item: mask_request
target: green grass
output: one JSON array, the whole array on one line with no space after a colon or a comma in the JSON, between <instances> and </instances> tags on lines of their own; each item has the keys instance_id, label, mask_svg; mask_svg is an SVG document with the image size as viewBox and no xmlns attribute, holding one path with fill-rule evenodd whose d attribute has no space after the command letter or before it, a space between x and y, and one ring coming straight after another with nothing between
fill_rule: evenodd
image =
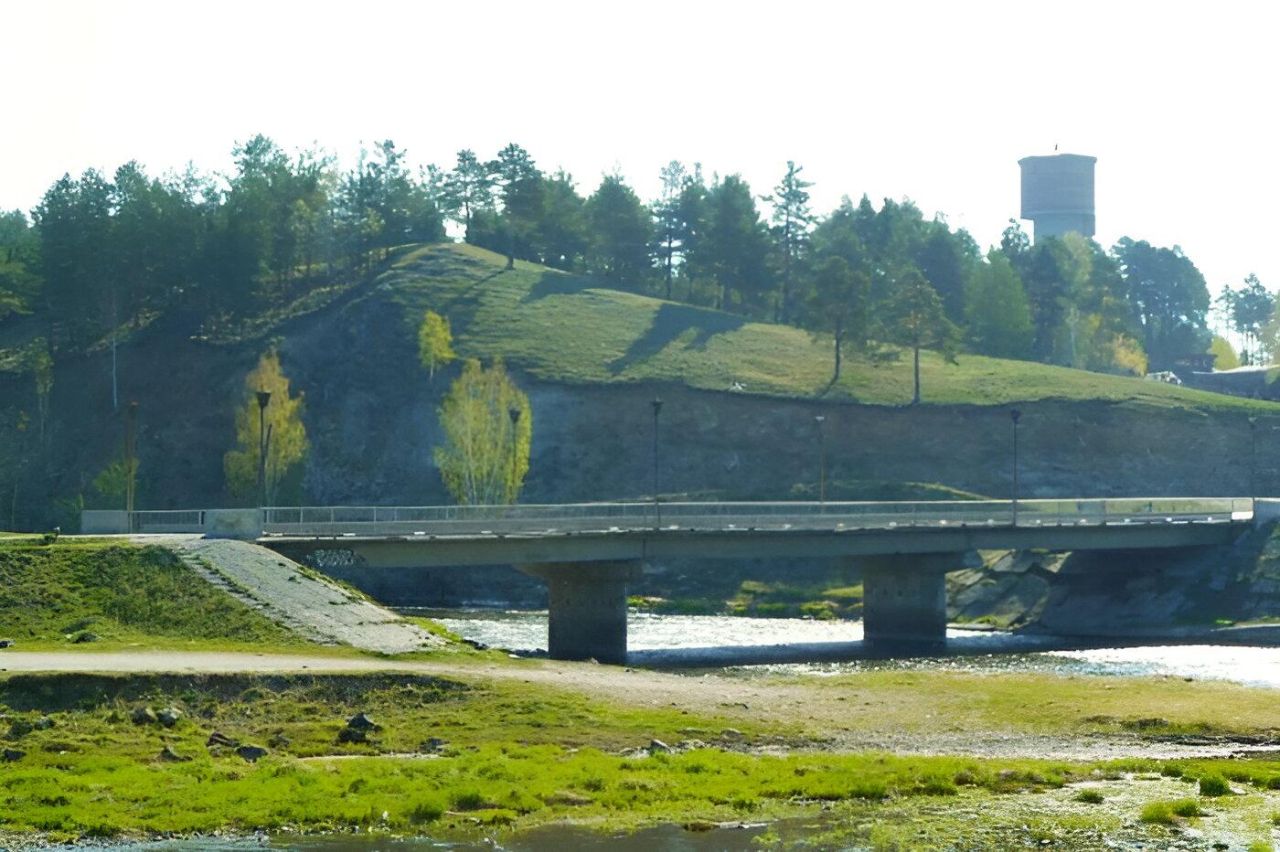
<instances>
[{"instance_id":1,"label":"green grass","mask_svg":"<svg viewBox=\"0 0 1280 852\"><path fill-rule=\"evenodd\" d=\"M197 576L169 551L158 547L137 547L105 539L62 539L55 545L42 545L38 536L0 539L0 638L14 639L24 648L73 647L79 650L143 643L149 645L260 648L264 646L302 646L304 641ZM73 641L92 633L98 640L86 644Z\"/></svg>"},{"instance_id":2,"label":"green grass","mask_svg":"<svg viewBox=\"0 0 1280 852\"><path fill-rule=\"evenodd\" d=\"M0 776L0 833L43 833L56 839L297 827L307 830L372 828L395 832L468 830L475 822L525 827L568 819L604 826L634 826L671 821L714 821L816 813L825 803L890 801L913 797L953 797L963 790L1008 793L1058 788L1084 771L1061 762L800 752L777 757L730 750L778 742L778 729L741 723L730 744L709 731L723 730L726 720L663 708L628 707L524 683L469 682L410 675L326 676L61 676L16 676L0 681L0 703L8 730L6 745L26 752ZM215 730L232 739L268 747L269 756L255 764L205 743ZM131 723L130 710L142 705L180 708L184 717L172 728ZM340 743L338 735L348 717L365 711L381 726L368 743ZM653 737L679 744L692 729L702 738L676 753L648 753L644 748ZM167 764L157 757L166 745L189 762Z\"/></svg>"},{"instance_id":3,"label":"green grass","mask_svg":"<svg viewBox=\"0 0 1280 852\"><path fill-rule=\"evenodd\" d=\"M508 272L503 257L474 246L438 245L402 249L376 284L404 308L405 334L413 334L426 308L449 316L460 355L489 358L497 355L540 379L574 383L665 381L724 391L737 381L750 393L797 397L815 396L827 388L831 375L830 341L797 328L745 321L742 317L607 288L593 278L571 275L520 261ZM922 358L922 384L925 403L998 405L1032 400L1098 400L1193 408L1275 410L1273 404L1204 392L1160 383L1024 362L963 355L955 366L929 351ZM911 360L905 357L884 366L852 359L829 397L878 404L904 404L911 400Z\"/></svg>"},{"instance_id":4,"label":"green grass","mask_svg":"<svg viewBox=\"0 0 1280 852\"><path fill-rule=\"evenodd\" d=\"M0 841L41 837L53 840L282 829L470 836L480 828L500 835L566 821L609 831L663 823L706 824L803 818L803 825L828 831L833 845L846 846L874 825L886 826L876 838L908 842L921 823L941 832L982 830L970 848L1007 848L1022 835L1070 844L1119 829L1115 809L1141 807L1141 822L1158 827L1202 814L1195 798L1143 802L1142 782L1126 781L1126 773L1157 773L1162 764L1144 760L1084 763L1031 759L841 753L805 747L794 730L767 723L579 695L532 683L390 673L363 675L16 675L0 679L0 734L6 747L25 752L0 774ZM1258 790L1237 800L1262 825L1275 809L1261 794L1280 773L1280 761L1216 760L1178 763L1181 777L1237 777ZM131 723L131 711L143 706L178 708L184 716L173 728ZM337 735L355 712L368 713L379 726L366 743L342 743ZM212 731L270 752L255 764L207 742ZM1072 790L1071 784L1106 779L1108 793ZM654 737L678 747L674 753L650 752L646 747ZM172 764L158 759L165 746L187 761Z\"/></svg>"}]
</instances>

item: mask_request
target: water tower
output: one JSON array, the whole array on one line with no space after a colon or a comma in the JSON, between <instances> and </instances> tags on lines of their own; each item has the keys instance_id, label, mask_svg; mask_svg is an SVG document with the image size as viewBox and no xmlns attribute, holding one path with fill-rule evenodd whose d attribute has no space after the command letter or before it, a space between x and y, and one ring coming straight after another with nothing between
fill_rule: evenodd
<instances>
[{"instance_id":1,"label":"water tower","mask_svg":"<svg viewBox=\"0 0 1280 852\"><path fill-rule=\"evenodd\" d=\"M1051 236L1060 237L1070 232L1076 232L1086 237L1093 237L1095 232L1094 179L1096 157L1071 154L1057 154L1050 156L1032 156L1021 159L1021 218L1033 221L1033 236L1035 240Z\"/></svg>"}]
</instances>

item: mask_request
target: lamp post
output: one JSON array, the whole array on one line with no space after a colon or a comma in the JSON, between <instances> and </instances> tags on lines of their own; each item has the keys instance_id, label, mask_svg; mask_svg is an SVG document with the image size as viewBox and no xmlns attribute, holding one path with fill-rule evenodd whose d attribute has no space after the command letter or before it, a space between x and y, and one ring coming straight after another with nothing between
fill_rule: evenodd
<instances>
[{"instance_id":1,"label":"lamp post","mask_svg":"<svg viewBox=\"0 0 1280 852\"><path fill-rule=\"evenodd\" d=\"M271 397L271 391L259 390L256 394L259 409L260 431L258 477L258 485L259 507L264 508L266 504L266 458L269 447L270 434L265 425L265 412Z\"/></svg>"},{"instance_id":2,"label":"lamp post","mask_svg":"<svg viewBox=\"0 0 1280 852\"><path fill-rule=\"evenodd\" d=\"M508 410L511 426L511 503L516 503L518 492L518 475L517 471L518 461L518 424L522 413L520 408L513 405Z\"/></svg>"},{"instance_id":3,"label":"lamp post","mask_svg":"<svg viewBox=\"0 0 1280 852\"><path fill-rule=\"evenodd\" d=\"M131 401L128 405L125 412L125 438L124 451L125 473L125 510L131 516L135 507L136 461L136 418L138 406L137 401Z\"/></svg>"},{"instance_id":4,"label":"lamp post","mask_svg":"<svg viewBox=\"0 0 1280 852\"><path fill-rule=\"evenodd\" d=\"M814 420L816 424L819 442L819 491L820 505L825 504L825 440L824 423L826 419L824 415L815 415Z\"/></svg>"},{"instance_id":5,"label":"lamp post","mask_svg":"<svg viewBox=\"0 0 1280 852\"><path fill-rule=\"evenodd\" d=\"M1012 425L1013 469L1012 508L1012 525L1016 528L1018 520L1019 481L1018 458L1018 426L1021 415L1020 409L1011 409L1010 414Z\"/></svg>"},{"instance_id":6,"label":"lamp post","mask_svg":"<svg viewBox=\"0 0 1280 852\"><path fill-rule=\"evenodd\" d=\"M655 398L651 403L653 414L653 452L652 456L653 466L653 499L655 510L655 528L661 527L659 492L658 428L659 420L659 415L664 402L659 398Z\"/></svg>"},{"instance_id":7,"label":"lamp post","mask_svg":"<svg viewBox=\"0 0 1280 852\"><path fill-rule=\"evenodd\" d=\"M1256 476L1257 464L1256 447L1257 425L1257 418L1252 416L1248 418L1248 422L1250 433L1250 455L1249 478L1249 497L1253 498L1257 496L1257 481Z\"/></svg>"}]
</instances>

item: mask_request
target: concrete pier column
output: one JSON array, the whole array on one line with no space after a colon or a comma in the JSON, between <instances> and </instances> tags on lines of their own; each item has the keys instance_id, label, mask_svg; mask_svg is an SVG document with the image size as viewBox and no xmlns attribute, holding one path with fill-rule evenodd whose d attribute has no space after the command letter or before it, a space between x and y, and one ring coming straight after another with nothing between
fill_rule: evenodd
<instances>
[{"instance_id":1,"label":"concrete pier column","mask_svg":"<svg viewBox=\"0 0 1280 852\"><path fill-rule=\"evenodd\" d=\"M865 647L875 653L930 653L946 649L946 618L945 572L965 567L965 553L943 554L903 554L863 557L856 561L862 572L864 587L863 622Z\"/></svg>"},{"instance_id":2,"label":"concrete pier column","mask_svg":"<svg viewBox=\"0 0 1280 852\"><path fill-rule=\"evenodd\" d=\"M549 603L548 650L550 658L565 660L593 659L606 663L625 664L627 653L627 583L637 578L641 569L640 562L543 563L519 566L520 570L548 583Z\"/></svg>"}]
</instances>

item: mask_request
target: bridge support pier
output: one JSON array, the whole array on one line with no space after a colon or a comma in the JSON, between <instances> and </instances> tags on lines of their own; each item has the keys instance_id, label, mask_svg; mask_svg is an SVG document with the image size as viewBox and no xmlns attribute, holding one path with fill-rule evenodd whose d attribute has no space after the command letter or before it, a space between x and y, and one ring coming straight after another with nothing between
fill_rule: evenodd
<instances>
[{"instance_id":1,"label":"bridge support pier","mask_svg":"<svg viewBox=\"0 0 1280 852\"><path fill-rule=\"evenodd\" d=\"M641 566L638 561L545 563L518 566L523 571L548 583L549 603L548 651L552 659L575 660L594 659L602 663L625 664L627 653L627 583L639 577Z\"/></svg>"},{"instance_id":2,"label":"bridge support pier","mask_svg":"<svg viewBox=\"0 0 1280 852\"><path fill-rule=\"evenodd\" d=\"M965 553L940 553L936 554L900 554L865 557L855 560L862 572L864 588L863 623L865 648L874 653L928 653L945 650L947 614L946 607L945 573L965 566Z\"/></svg>"}]
</instances>

